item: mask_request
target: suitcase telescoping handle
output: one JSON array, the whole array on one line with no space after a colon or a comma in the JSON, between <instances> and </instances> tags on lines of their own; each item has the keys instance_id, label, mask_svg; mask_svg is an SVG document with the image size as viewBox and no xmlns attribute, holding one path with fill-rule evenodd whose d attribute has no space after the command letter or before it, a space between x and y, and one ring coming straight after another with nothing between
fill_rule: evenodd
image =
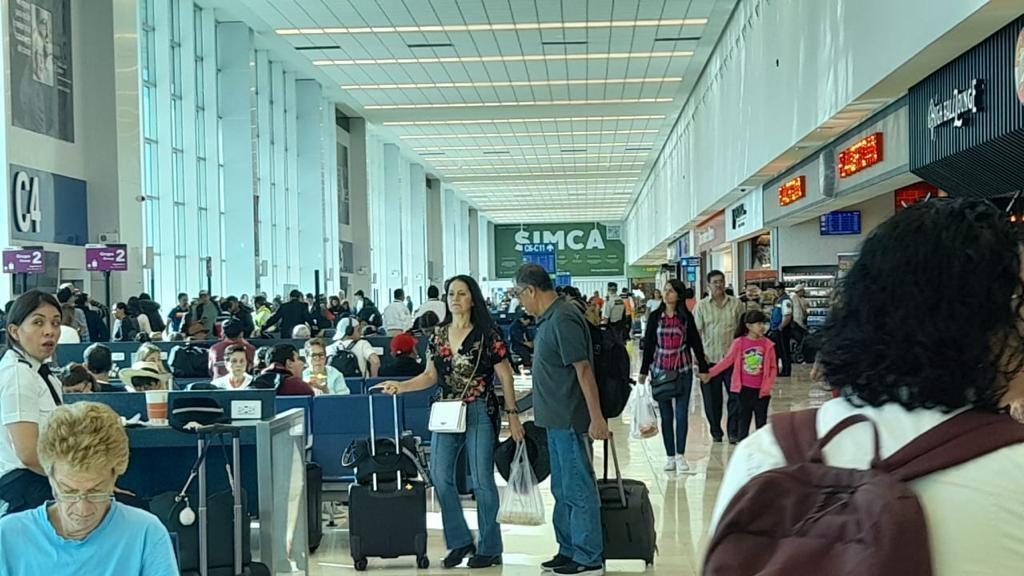
<instances>
[{"instance_id":1,"label":"suitcase telescoping handle","mask_svg":"<svg viewBox=\"0 0 1024 576\"><path fill-rule=\"evenodd\" d=\"M232 441L232 460L230 473L228 478L233 497L233 525L234 531L233 564L235 574L242 574L242 539L243 521L240 470L240 431L238 427L226 425L215 425L199 428L197 447L199 454L199 468L198 472L199 482L199 564L201 576L207 576L209 570L208 549L208 515L206 461L205 455L212 436L220 437L224 434L230 434Z\"/></svg>"},{"instance_id":2,"label":"suitcase telescoping handle","mask_svg":"<svg viewBox=\"0 0 1024 576\"><path fill-rule=\"evenodd\" d=\"M370 448L372 456L376 456L375 422L374 407L374 394L368 394L370 422ZM400 437L401 432L398 421L397 395L392 395L395 436L395 446L397 451L401 450ZM400 469L397 473L396 491L400 491L402 484L402 478ZM375 471L372 475L373 488L375 492L378 488L377 474Z\"/></svg>"},{"instance_id":3,"label":"suitcase telescoping handle","mask_svg":"<svg viewBox=\"0 0 1024 576\"><path fill-rule=\"evenodd\" d=\"M609 437L604 443L604 480L608 481L608 459L609 445L613 463L620 497L623 508L627 507L627 500L616 451L613 434L609 430Z\"/></svg>"}]
</instances>

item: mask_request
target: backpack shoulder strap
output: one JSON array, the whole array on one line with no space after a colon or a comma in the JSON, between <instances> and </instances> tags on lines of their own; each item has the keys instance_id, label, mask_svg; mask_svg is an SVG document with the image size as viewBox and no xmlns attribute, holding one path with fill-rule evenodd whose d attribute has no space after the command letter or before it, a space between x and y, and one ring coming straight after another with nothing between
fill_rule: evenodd
<instances>
[{"instance_id":1,"label":"backpack shoulder strap","mask_svg":"<svg viewBox=\"0 0 1024 576\"><path fill-rule=\"evenodd\" d=\"M817 447L818 441L816 426L816 420L817 408L799 411L773 414L771 418L772 431L786 459L788 465L792 465L807 462L810 454Z\"/></svg>"},{"instance_id":2,"label":"backpack shoulder strap","mask_svg":"<svg viewBox=\"0 0 1024 576\"><path fill-rule=\"evenodd\" d=\"M951 418L919 436L882 462L882 467L905 483L930 474L956 466L1008 446L1024 442L1024 425L1011 418L1008 414L987 412L979 410L970 410Z\"/></svg>"}]
</instances>

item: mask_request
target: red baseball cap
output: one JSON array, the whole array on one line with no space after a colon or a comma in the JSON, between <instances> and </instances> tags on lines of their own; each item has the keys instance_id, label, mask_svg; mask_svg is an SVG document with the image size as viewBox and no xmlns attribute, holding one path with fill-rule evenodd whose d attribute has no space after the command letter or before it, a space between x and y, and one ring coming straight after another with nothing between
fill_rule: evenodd
<instances>
[{"instance_id":1,"label":"red baseball cap","mask_svg":"<svg viewBox=\"0 0 1024 576\"><path fill-rule=\"evenodd\" d=\"M409 355L416 349L417 341L415 337L408 333L400 333L392 338L390 344L390 348L392 355L398 355L400 354Z\"/></svg>"}]
</instances>

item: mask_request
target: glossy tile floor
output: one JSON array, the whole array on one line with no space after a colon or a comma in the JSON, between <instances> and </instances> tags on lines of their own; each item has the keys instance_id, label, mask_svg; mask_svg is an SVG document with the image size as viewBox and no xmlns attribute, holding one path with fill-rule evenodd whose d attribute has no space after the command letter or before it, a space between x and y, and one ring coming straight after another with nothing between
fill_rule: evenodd
<instances>
[{"instance_id":1,"label":"glossy tile floor","mask_svg":"<svg viewBox=\"0 0 1024 576\"><path fill-rule=\"evenodd\" d=\"M624 477L646 481L649 487L656 517L659 551L654 566L646 570L643 561L609 561L607 568L608 573L638 573L689 576L698 574L701 556L708 540L707 527L723 472L732 448L728 443L713 443L704 418L699 386L695 386L690 405L686 458L696 473L684 476L662 470L666 458L660 435L644 441L629 438L629 422L618 418L611 423L616 436L620 463ZM502 526L505 550L503 567L472 571L473 574L535 575L540 573L539 564L551 558L557 548L550 523L539 527ZM392 560L370 559L368 572L386 574L439 574L468 573L469 569L442 570L439 563L445 554L439 510L434 502L427 505L431 569L416 571L413 556ZM326 528L321 548L310 557L309 575L314 576L355 573L348 547L348 533L343 521L337 529ZM780 379L773 391L771 412L805 408L823 402L829 395L810 383L808 367L796 366L792 378ZM464 505L469 526L475 529L476 518L473 501L467 500ZM549 514L553 504L548 481L541 486ZM603 465L602 454L597 448L595 465L600 475ZM498 475L499 491L504 483Z\"/></svg>"}]
</instances>

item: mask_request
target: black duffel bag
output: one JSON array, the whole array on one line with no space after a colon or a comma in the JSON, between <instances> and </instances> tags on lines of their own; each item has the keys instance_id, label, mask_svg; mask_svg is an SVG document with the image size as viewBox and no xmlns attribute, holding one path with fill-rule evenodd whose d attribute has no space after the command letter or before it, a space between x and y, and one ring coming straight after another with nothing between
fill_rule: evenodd
<instances>
[{"instance_id":1,"label":"black duffel bag","mask_svg":"<svg viewBox=\"0 0 1024 576\"><path fill-rule=\"evenodd\" d=\"M375 454L370 452L370 439L354 440L341 456L341 466L353 469L358 484L371 484L375 473L379 482L395 482L400 471L403 480L418 478L421 474L429 485L429 478L423 462L417 439L412 436L403 436L397 448L393 438L377 438Z\"/></svg>"}]
</instances>

